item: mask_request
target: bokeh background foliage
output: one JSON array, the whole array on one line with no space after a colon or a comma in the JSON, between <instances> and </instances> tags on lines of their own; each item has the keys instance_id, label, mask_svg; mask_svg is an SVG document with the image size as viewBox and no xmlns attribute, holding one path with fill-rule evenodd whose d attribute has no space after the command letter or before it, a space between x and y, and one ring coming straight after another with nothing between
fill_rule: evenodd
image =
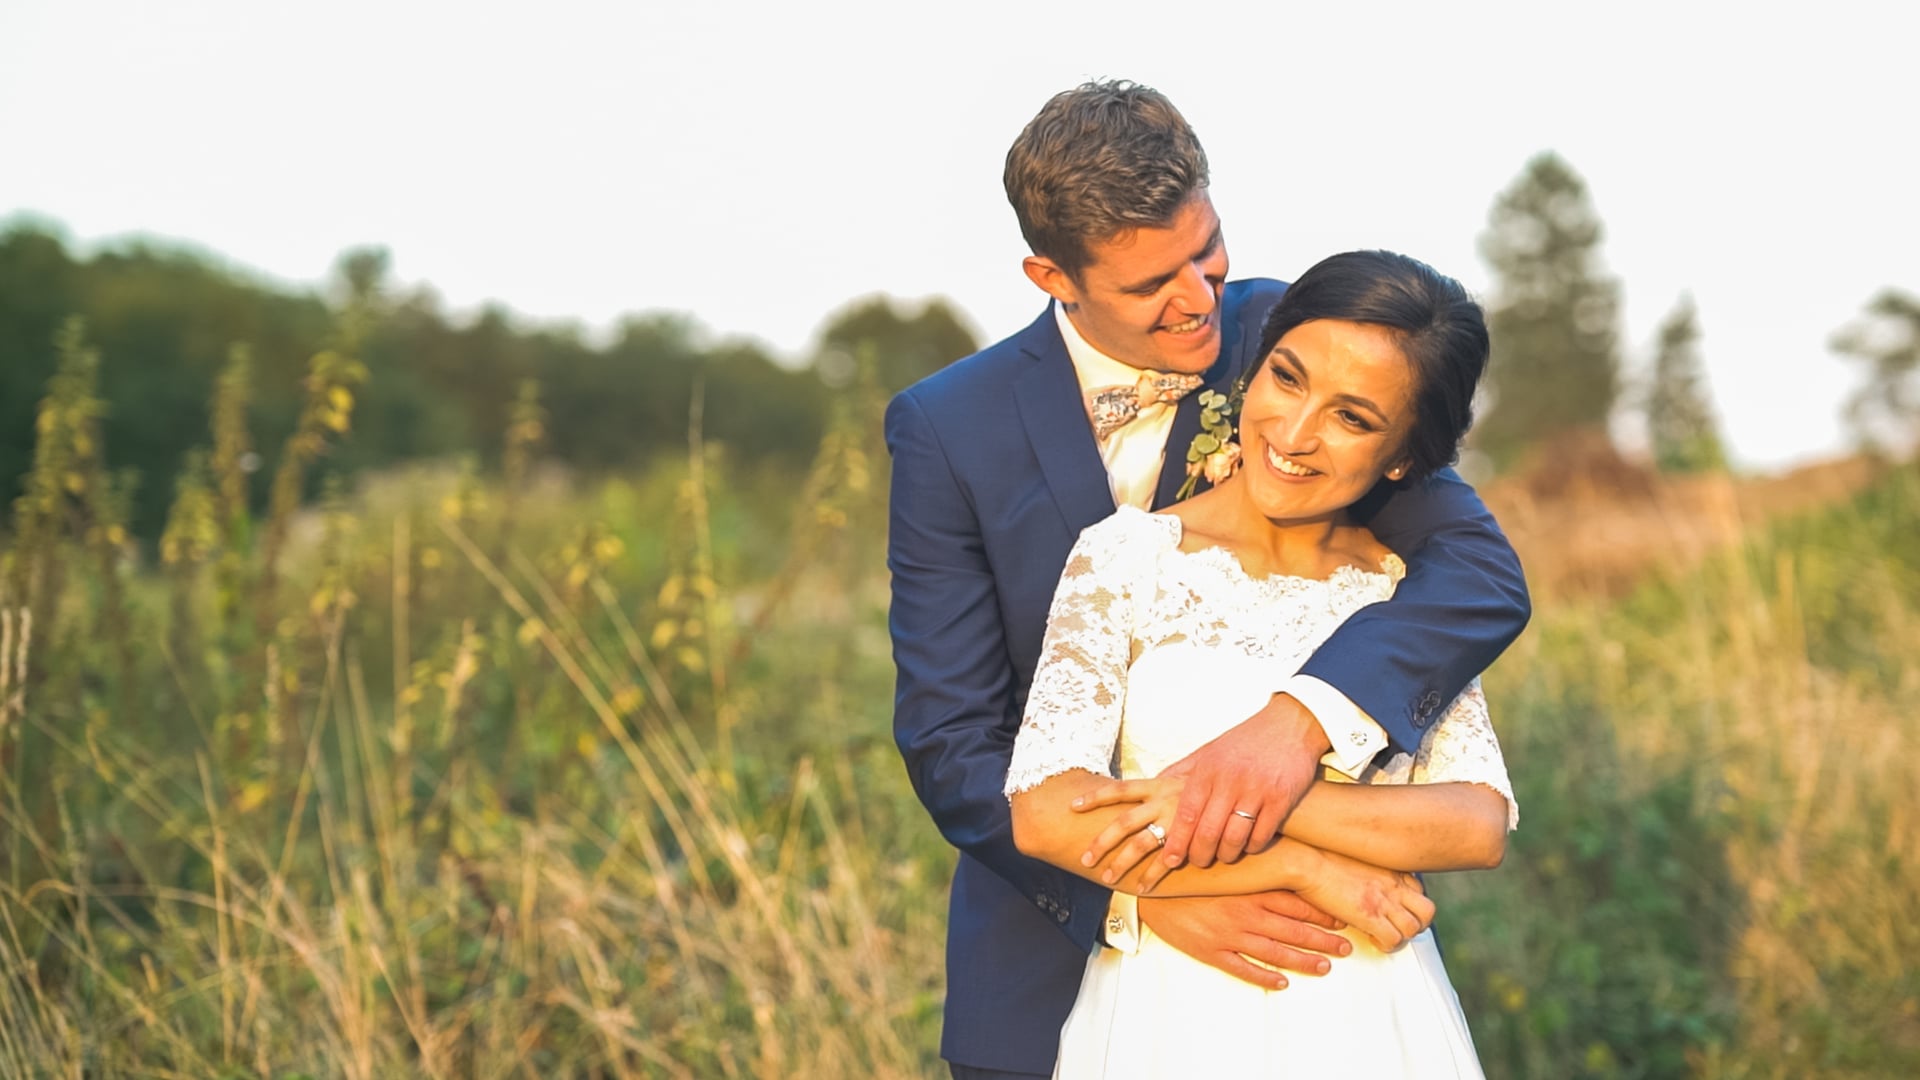
<instances>
[{"instance_id":1,"label":"bokeh background foliage","mask_svg":"<svg viewBox=\"0 0 1920 1080\"><path fill-rule=\"evenodd\" d=\"M0 1076L936 1076L946 884L954 859L912 796L892 748L884 561L886 457L877 432L886 394L975 346L946 305L861 301L837 315L798 367L667 316L630 321L605 341L488 312L461 319L386 286L381 252L349 252L324 295L283 291L193 253L131 246L80 257L53 229L28 223L0 237L0 474L13 483L0 561ZM1660 345L1666 386L1636 386L1617 355L1583 392L1663 416L1646 463L1613 451L1590 399L1534 432L1527 400L1560 384L1547 370L1495 384L1485 493L1521 550L1537 595L1535 626L1486 678L1524 813L1505 867L1433 879L1448 962L1493 1076L1888 1076L1920 1071L1920 859L1910 705L1920 694L1920 470L1872 455L1771 479L1726 473L1681 304ZM1595 321L1610 310L1571 170L1543 157L1498 204L1504 246L1520 287L1489 304L1533 348L1509 367L1621 348ZM1885 386L1913 377L1899 338L1852 338ZM1567 237L1511 225L1535 203L1578 225Z\"/></svg>"}]
</instances>

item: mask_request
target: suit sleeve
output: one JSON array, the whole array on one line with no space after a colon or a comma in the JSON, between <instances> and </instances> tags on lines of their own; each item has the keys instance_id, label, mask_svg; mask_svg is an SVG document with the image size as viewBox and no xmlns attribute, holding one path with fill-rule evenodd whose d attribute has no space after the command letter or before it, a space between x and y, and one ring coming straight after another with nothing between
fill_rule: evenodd
<instances>
[{"instance_id":1,"label":"suit sleeve","mask_svg":"<svg viewBox=\"0 0 1920 1080\"><path fill-rule=\"evenodd\" d=\"M947 840L1000 876L1049 915L1082 949L1092 950L1110 894L1079 877L1019 853L1013 842L1009 804L1003 793L1020 718L1015 703L1015 681L994 580L976 516L920 403L908 391L895 398L887 410L885 430L892 461L889 546L892 597L889 620L897 673L894 732L913 787Z\"/></svg>"},{"instance_id":2,"label":"suit sleeve","mask_svg":"<svg viewBox=\"0 0 1920 1080\"><path fill-rule=\"evenodd\" d=\"M1379 540L1405 557L1408 572L1390 600L1360 609L1300 669L1341 691L1382 727L1395 749L1412 754L1420 745L1424 734L1449 704L1518 637L1531 615L1530 601L1519 560L1479 496L1451 470L1444 470L1425 483L1395 491L1367 522Z\"/></svg>"}]
</instances>

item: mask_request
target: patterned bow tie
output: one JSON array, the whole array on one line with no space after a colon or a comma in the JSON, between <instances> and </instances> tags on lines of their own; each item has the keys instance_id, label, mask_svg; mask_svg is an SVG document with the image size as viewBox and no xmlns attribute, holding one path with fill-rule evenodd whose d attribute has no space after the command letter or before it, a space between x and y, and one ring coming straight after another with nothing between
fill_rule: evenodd
<instances>
[{"instance_id":1,"label":"patterned bow tie","mask_svg":"<svg viewBox=\"0 0 1920 1080\"><path fill-rule=\"evenodd\" d=\"M1104 443L1111 434L1136 419L1142 410L1154 405L1173 404L1203 384L1202 377L1195 375L1148 371L1132 386L1108 386L1094 388L1086 392L1086 405L1097 439Z\"/></svg>"}]
</instances>

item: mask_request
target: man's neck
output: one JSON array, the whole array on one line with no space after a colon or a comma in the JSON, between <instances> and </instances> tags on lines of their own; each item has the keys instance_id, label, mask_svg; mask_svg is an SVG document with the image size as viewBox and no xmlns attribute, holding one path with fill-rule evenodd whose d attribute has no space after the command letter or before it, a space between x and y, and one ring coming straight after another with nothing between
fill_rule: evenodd
<instances>
[{"instance_id":1,"label":"man's neck","mask_svg":"<svg viewBox=\"0 0 1920 1080\"><path fill-rule=\"evenodd\" d=\"M1115 358L1086 339L1073 322L1067 306L1056 301L1053 306L1056 322L1082 387L1104 386L1130 384L1139 378L1143 370Z\"/></svg>"}]
</instances>

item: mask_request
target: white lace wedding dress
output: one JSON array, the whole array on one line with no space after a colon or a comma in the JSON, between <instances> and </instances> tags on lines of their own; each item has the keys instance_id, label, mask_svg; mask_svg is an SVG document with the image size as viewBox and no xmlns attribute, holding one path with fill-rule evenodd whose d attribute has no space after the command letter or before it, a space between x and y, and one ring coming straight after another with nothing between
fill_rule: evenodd
<instances>
[{"instance_id":1,"label":"white lace wedding dress","mask_svg":"<svg viewBox=\"0 0 1920 1080\"><path fill-rule=\"evenodd\" d=\"M1383 574L1346 566L1325 580L1278 576L1254 580L1224 548L1180 552L1181 523L1175 517L1125 508L1084 532L1068 561L1056 598L1006 786L1010 795L1073 768L1126 777L1150 777L1259 709L1353 610L1389 597L1405 568L1393 557ZM1429 930L1393 953L1381 953L1363 934L1347 932L1355 947L1323 977L1292 975L1285 991L1263 991L1180 953L1143 926L1120 937L1126 946L1096 948L1063 1033L1056 1077L1478 1077L1481 1072L1463 1015ZM1476 782L1492 786L1509 800L1509 828L1518 820L1506 772L1477 680L1428 731L1417 753L1374 764L1360 778L1365 783Z\"/></svg>"}]
</instances>

